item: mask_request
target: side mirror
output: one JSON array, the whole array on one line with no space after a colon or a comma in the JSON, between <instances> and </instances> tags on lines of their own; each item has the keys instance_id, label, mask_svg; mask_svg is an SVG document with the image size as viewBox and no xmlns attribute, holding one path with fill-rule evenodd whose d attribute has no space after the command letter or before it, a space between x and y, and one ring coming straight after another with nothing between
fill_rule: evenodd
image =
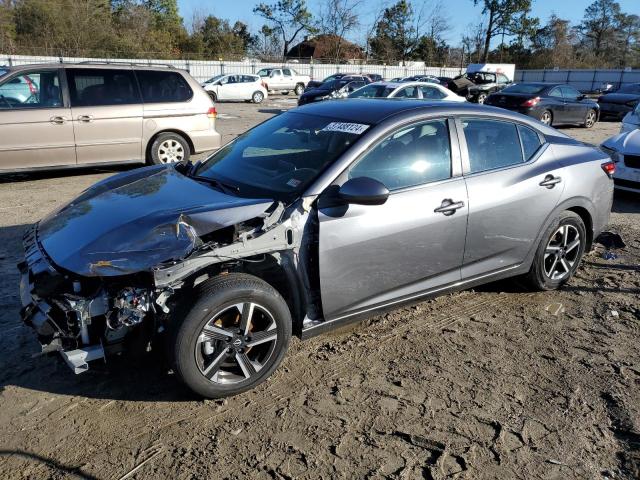
<instances>
[{"instance_id":1,"label":"side mirror","mask_svg":"<svg viewBox=\"0 0 640 480\"><path fill-rule=\"evenodd\" d=\"M338 197L345 202L350 204L371 205L380 205L385 203L389 195L389 191L386 186L377 180L367 177L359 177L350 179L341 186L338 192Z\"/></svg>"}]
</instances>

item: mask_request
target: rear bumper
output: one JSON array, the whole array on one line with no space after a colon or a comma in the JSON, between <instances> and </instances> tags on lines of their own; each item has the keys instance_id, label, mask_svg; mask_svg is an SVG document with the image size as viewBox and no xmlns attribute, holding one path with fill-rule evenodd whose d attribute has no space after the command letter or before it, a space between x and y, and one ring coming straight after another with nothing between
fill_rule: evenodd
<instances>
[{"instance_id":1,"label":"rear bumper","mask_svg":"<svg viewBox=\"0 0 640 480\"><path fill-rule=\"evenodd\" d=\"M189 138L190 136L194 149L194 153L199 153L220 148L221 144L221 135L215 130L205 130L201 131L196 131L188 132Z\"/></svg>"}]
</instances>

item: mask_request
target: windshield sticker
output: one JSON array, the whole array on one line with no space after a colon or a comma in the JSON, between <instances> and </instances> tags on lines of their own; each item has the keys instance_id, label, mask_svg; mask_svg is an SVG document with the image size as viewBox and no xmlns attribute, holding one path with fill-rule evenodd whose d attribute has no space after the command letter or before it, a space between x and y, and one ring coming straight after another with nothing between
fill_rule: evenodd
<instances>
[{"instance_id":1,"label":"windshield sticker","mask_svg":"<svg viewBox=\"0 0 640 480\"><path fill-rule=\"evenodd\" d=\"M294 188L299 186L301 183L301 181L297 179L293 178L287 182L287 185Z\"/></svg>"},{"instance_id":2,"label":"windshield sticker","mask_svg":"<svg viewBox=\"0 0 640 480\"><path fill-rule=\"evenodd\" d=\"M331 122L321 130L324 131L331 131L349 133L359 135L366 131L369 127L368 125L355 123L335 122Z\"/></svg>"}]
</instances>

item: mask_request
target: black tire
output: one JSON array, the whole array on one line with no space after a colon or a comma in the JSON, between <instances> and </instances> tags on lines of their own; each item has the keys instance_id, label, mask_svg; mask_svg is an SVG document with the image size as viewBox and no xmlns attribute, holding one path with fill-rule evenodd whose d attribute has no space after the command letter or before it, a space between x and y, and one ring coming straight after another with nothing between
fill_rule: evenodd
<instances>
[{"instance_id":1,"label":"black tire","mask_svg":"<svg viewBox=\"0 0 640 480\"><path fill-rule=\"evenodd\" d=\"M259 91L255 91L252 95L252 100L250 100L254 103L259 104L264 100L264 96L263 92Z\"/></svg>"},{"instance_id":2,"label":"black tire","mask_svg":"<svg viewBox=\"0 0 640 480\"><path fill-rule=\"evenodd\" d=\"M176 133L169 132L159 134L155 139L150 146L148 158L149 163L158 165L163 164L183 162L187 162L190 157L190 148L188 143L184 137Z\"/></svg>"},{"instance_id":3,"label":"black tire","mask_svg":"<svg viewBox=\"0 0 640 480\"><path fill-rule=\"evenodd\" d=\"M585 115L585 119L582 125L585 128L592 128L595 124L597 121L597 112L593 109L589 109Z\"/></svg>"},{"instance_id":4,"label":"black tire","mask_svg":"<svg viewBox=\"0 0 640 480\"><path fill-rule=\"evenodd\" d=\"M212 101L215 102L217 101L217 95L213 92L207 92Z\"/></svg>"},{"instance_id":5,"label":"black tire","mask_svg":"<svg viewBox=\"0 0 640 480\"><path fill-rule=\"evenodd\" d=\"M488 95L487 93L481 92L483 93L479 93L476 99L476 102L479 104L484 104L485 101Z\"/></svg>"},{"instance_id":6,"label":"black tire","mask_svg":"<svg viewBox=\"0 0 640 480\"><path fill-rule=\"evenodd\" d=\"M294 90L295 95L300 96L304 92L304 88L305 88L303 84L297 84Z\"/></svg>"},{"instance_id":7,"label":"black tire","mask_svg":"<svg viewBox=\"0 0 640 480\"><path fill-rule=\"evenodd\" d=\"M198 286L194 296L189 298L189 304L176 310L169 337L169 355L178 376L188 387L199 395L209 398L219 398L236 395L253 388L268 378L279 365L284 357L291 337L292 324L290 312L285 301L275 289L259 278L247 274L233 273L214 277ZM226 327L235 333L231 339L215 334L222 338L198 342L199 338L206 338L205 325L217 325L217 312L225 313L239 305L254 305L249 324L254 325L255 313L275 325L262 331L247 331L247 338L235 330L241 325ZM276 338L255 346L242 345L234 347L239 337L252 339L259 338L260 333L276 332ZM253 348L253 355L260 355L260 347L265 353L264 362L258 370L247 355ZM237 355L250 360L252 365L248 376ZM221 357L212 379L206 378L205 373L212 374L208 369ZM241 323L242 313L237 309L233 315ZM204 354L208 341L211 354ZM220 375L226 375L221 380Z\"/></svg>"},{"instance_id":8,"label":"black tire","mask_svg":"<svg viewBox=\"0 0 640 480\"><path fill-rule=\"evenodd\" d=\"M571 279L579 265L585 250L586 242L586 229L583 221L579 215L570 211L565 211L549 226L542 237L535 254L532 265L525 279L530 286L537 290L551 290L559 288ZM567 249L561 253L549 253L557 247L553 244L560 234L561 241L563 233L558 231L564 227L568 227L569 239L566 246L570 247L574 241L579 241L576 247L577 253ZM562 269L562 275L555 278L553 269L550 265L557 265L559 261L558 268ZM580 238L572 238L570 233L576 231ZM566 271L562 263L563 259L569 267ZM551 270L551 275L547 274ZM561 244L559 248L563 248Z\"/></svg>"},{"instance_id":9,"label":"black tire","mask_svg":"<svg viewBox=\"0 0 640 480\"><path fill-rule=\"evenodd\" d=\"M289 95L290 91L289 93L289 90L285 90L281 92L283 96L284 95Z\"/></svg>"},{"instance_id":10,"label":"black tire","mask_svg":"<svg viewBox=\"0 0 640 480\"><path fill-rule=\"evenodd\" d=\"M552 126L553 120L553 116L552 112L548 110L544 110L540 115L539 121L547 125Z\"/></svg>"}]
</instances>

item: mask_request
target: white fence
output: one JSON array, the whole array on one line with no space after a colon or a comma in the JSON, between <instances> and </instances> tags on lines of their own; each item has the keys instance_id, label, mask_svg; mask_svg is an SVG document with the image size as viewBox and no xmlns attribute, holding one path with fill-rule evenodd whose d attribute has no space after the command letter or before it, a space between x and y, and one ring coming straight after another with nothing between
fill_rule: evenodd
<instances>
[{"instance_id":1,"label":"white fence","mask_svg":"<svg viewBox=\"0 0 640 480\"><path fill-rule=\"evenodd\" d=\"M214 61L173 60L151 59L112 59L68 57L4 55L0 54L0 65L17 65L39 63L55 63L59 62L72 63L77 63L85 61L120 62L131 62L141 64L164 64L187 70L197 80L201 82L216 75L224 73L254 73L263 68L272 67L286 67L291 68L302 74L308 75L314 80L320 80L336 72L363 73L376 73L382 75L385 79L418 75L430 75L452 77L460 74L465 69L455 68L425 67L410 67L379 65L365 65L304 63L277 63Z\"/></svg>"},{"instance_id":2,"label":"white fence","mask_svg":"<svg viewBox=\"0 0 640 480\"><path fill-rule=\"evenodd\" d=\"M594 69L590 70L582 69L578 70L566 69L561 70L517 70L515 74L515 81L520 82L540 82L567 83L584 92L594 91L598 89L605 83L610 83L618 87L626 84L635 83L640 83L640 70L612 70Z\"/></svg>"}]
</instances>

